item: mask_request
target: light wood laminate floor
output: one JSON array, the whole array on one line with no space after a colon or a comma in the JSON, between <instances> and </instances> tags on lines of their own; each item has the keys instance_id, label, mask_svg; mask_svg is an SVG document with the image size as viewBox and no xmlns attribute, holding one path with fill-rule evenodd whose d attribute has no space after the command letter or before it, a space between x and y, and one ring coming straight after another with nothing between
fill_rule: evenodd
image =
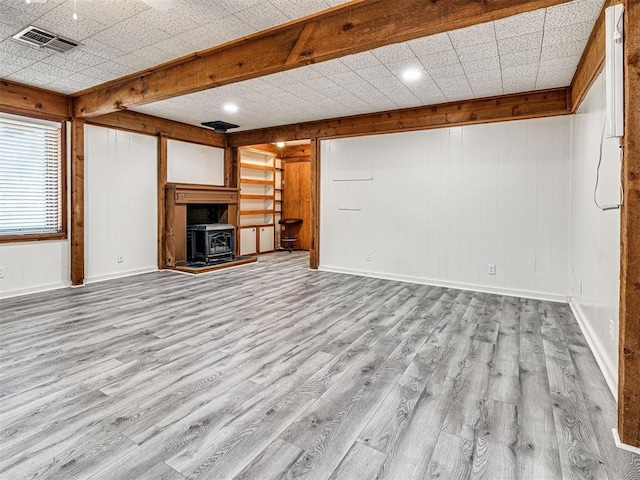
<instances>
[{"instance_id":1,"label":"light wood laminate floor","mask_svg":"<svg viewBox=\"0 0 640 480\"><path fill-rule=\"evenodd\" d=\"M640 479L640 458L615 448L610 429L615 426L616 404L567 305L337 274L309 271L307 254L276 253L244 267L197 276L161 272L2 301L0 305L0 479L184 479L485 479L489 480Z\"/></svg>"}]
</instances>

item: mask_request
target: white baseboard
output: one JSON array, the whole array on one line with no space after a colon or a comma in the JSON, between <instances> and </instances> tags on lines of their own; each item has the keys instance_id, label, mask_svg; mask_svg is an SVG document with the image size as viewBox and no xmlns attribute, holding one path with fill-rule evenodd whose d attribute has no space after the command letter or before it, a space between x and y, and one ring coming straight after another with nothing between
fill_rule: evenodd
<instances>
[{"instance_id":1,"label":"white baseboard","mask_svg":"<svg viewBox=\"0 0 640 480\"><path fill-rule=\"evenodd\" d=\"M0 299L9 298L31 294L38 293L65 288L70 285L60 282L55 283L42 285L27 288L12 290L5 292L0 292Z\"/></svg>"},{"instance_id":2,"label":"white baseboard","mask_svg":"<svg viewBox=\"0 0 640 480\"><path fill-rule=\"evenodd\" d=\"M95 283L110 280L136 275L158 271L158 267L146 267L144 268L136 269L108 274L85 278L85 284Z\"/></svg>"},{"instance_id":3,"label":"white baseboard","mask_svg":"<svg viewBox=\"0 0 640 480\"><path fill-rule=\"evenodd\" d=\"M468 284L417 277L362 271L321 265L317 270L328 272L339 273L398 281L412 283L470 291L517 297L556 302L568 303L568 298L566 295L541 292L537 292L480 285Z\"/></svg>"},{"instance_id":4,"label":"white baseboard","mask_svg":"<svg viewBox=\"0 0 640 480\"><path fill-rule=\"evenodd\" d=\"M586 318L586 317L580 306L575 300L575 298L570 298L569 304L574 315L589 346L605 379L610 390L616 400L618 399L618 393L617 370L606 358L604 354L605 350Z\"/></svg>"},{"instance_id":5,"label":"white baseboard","mask_svg":"<svg viewBox=\"0 0 640 480\"><path fill-rule=\"evenodd\" d=\"M614 441L617 448L633 453L637 455L640 455L640 448L639 448L623 443L620 439L618 430L615 427L612 431L614 437Z\"/></svg>"}]
</instances>

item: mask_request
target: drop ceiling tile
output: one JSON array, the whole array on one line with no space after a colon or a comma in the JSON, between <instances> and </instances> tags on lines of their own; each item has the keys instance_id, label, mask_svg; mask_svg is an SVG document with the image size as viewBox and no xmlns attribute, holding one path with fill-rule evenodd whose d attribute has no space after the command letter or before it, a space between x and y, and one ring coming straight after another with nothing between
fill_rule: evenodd
<instances>
[{"instance_id":1,"label":"drop ceiling tile","mask_svg":"<svg viewBox=\"0 0 640 480\"><path fill-rule=\"evenodd\" d=\"M162 11L152 8L148 8L134 17L140 23L152 26L157 29L166 32L168 36L178 35L191 30L195 27L201 25L201 22L196 23L197 19L186 16L189 14L180 13L179 8L172 8L166 11Z\"/></svg>"},{"instance_id":2,"label":"drop ceiling tile","mask_svg":"<svg viewBox=\"0 0 640 480\"><path fill-rule=\"evenodd\" d=\"M12 39L8 39L0 42L0 53L7 53L37 62L42 60L52 55L54 52L50 50L46 50L24 44Z\"/></svg>"},{"instance_id":3,"label":"drop ceiling tile","mask_svg":"<svg viewBox=\"0 0 640 480\"><path fill-rule=\"evenodd\" d=\"M460 61L456 51L454 49L445 51L423 56L419 57L419 59L422 63L426 69L437 68L445 67L446 66L459 63Z\"/></svg>"},{"instance_id":4,"label":"drop ceiling tile","mask_svg":"<svg viewBox=\"0 0 640 480\"><path fill-rule=\"evenodd\" d=\"M106 25L112 25L152 8L140 0L101 0L87 1L79 0L76 4L79 21L84 21L84 19L90 19ZM68 6L72 8L72 2L67 2Z\"/></svg>"},{"instance_id":5,"label":"drop ceiling tile","mask_svg":"<svg viewBox=\"0 0 640 480\"><path fill-rule=\"evenodd\" d=\"M543 40L543 47L548 46L574 42L588 39L591 33L594 22L584 22L579 24L567 25L562 27L545 29Z\"/></svg>"},{"instance_id":6,"label":"drop ceiling tile","mask_svg":"<svg viewBox=\"0 0 640 480\"><path fill-rule=\"evenodd\" d=\"M134 53L139 57L149 61L156 65L166 62L174 58L171 53L165 51L158 48L154 45L149 45L138 49Z\"/></svg>"},{"instance_id":7,"label":"drop ceiling tile","mask_svg":"<svg viewBox=\"0 0 640 480\"><path fill-rule=\"evenodd\" d=\"M350 68L338 59L330 61L323 62L311 65L308 67L316 71L323 76L328 76L351 71Z\"/></svg>"},{"instance_id":8,"label":"drop ceiling tile","mask_svg":"<svg viewBox=\"0 0 640 480\"><path fill-rule=\"evenodd\" d=\"M412 40L407 42L409 46L415 54L416 56L420 57L437 53L453 50L454 48L450 38L446 32Z\"/></svg>"},{"instance_id":9,"label":"drop ceiling tile","mask_svg":"<svg viewBox=\"0 0 640 480\"><path fill-rule=\"evenodd\" d=\"M461 95L467 95L467 98L473 98L473 94L467 79L464 75L462 76L445 78L436 80L438 86L444 95L448 98L456 97L457 98Z\"/></svg>"},{"instance_id":10,"label":"drop ceiling tile","mask_svg":"<svg viewBox=\"0 0 640 480\"><path fill-rule=\"evenodd\" d=\"M365 80L369 81L381 78L389 77L393 77L394 75L386 66L382 65L377 65L379 66L370 67L358 70L354 73L356 73Z\"/></svg>"},{"instance_id":11,"label":"drop ceiling tile","mask_svg":"<svg viewBox=\"0 0 640 480\"><path fill-rule=\"evenodd\" d=\"M407 59L399 61L387 63L385 66L395 75L400 78L406 70L413 69L420 71L423 75L427 75L422 64L417 58L414 59Z\"/></svg>"},{"instance_id":12,"label":"drop ceiling tile","mask_svg":"<svg viewBox=\"0 0 640 480\"><path fill-rule=\"evenodd\" d=\"M285 23L289 20L289 17L279 9L269 2L264 2L250 7L235 14L235 16L252 27L257 31L267 29L273 26Z\"/></svg>"},{"instance_id":13,"label":"drop ceiling tile","mask_svg":"<svg viewBox=\"0 0 640 480\"><path fill-rule=\"evenodd\" d=\"M269 0L273 5L288 15L291 19L300 18L325 9L329 8L329 5L323 0Z\"/></svg>"},{"instance_id":14,"label":"drop ceiling tile","mask_svg":"<svg viewBox=\"0 0 640 480\"><path fill-rule=\"evenodd\" d=\"M40 63L43 65L47 65L53 68L59 68L62 70L67 70L71 72L78 73L86 70L89 66L70 59L64 55L57 54L49 57L45 59ZM103 62L106 60L102 59L100 60Z\"/></svg>"},{"instance_id":15,"label":"drop ceiling tile","mask_svg":"<svg viewBox=\"0 0 640 480\"><path fill-rule=\"evenodd\" d=\"M349 91L338 85L333 86L335 87L321 88L316 91L321 95L331 98L334 98L350 94Z\"/></svg>"},{"instance_id":16,"label":"drop ceiling tile","mask_svg":"<svg viewBox=\"0 0 640 480\"><path fill-rule=\"evenodd\" d=\"M35 60L16 55L13 54L7 51L0 51L0 73L1 71L0 78L5 75L15 72L21 69L29 66L36 62Z\"/></svg>"},{"instance_id":17,"label":"drop ceiling tile","mask_svg":"<svg viewBox=\"0 0 640 480\"><path fill-rule=\"evenodd\" d=\"M22 28L26 27L36 19L46 12L44 12L37 14L32 9L18 8L13 8L14 5L0 4L0 18L3 23L12 24L17 32ZM55 9L55 6L51 7Z\"/></svg>"},{"instance_id":18,"label":"drop ceiling tile","mask_svg":"<svg viewBox=\"0 0 640 480\"><path fill-rule=\"evenodd\" d=\"M465 62L462 65L466 73L470 74L500 69L501 63L501 58L497 57L486 58Z\"/></svg>"},{"instance_id":19,"label":"drop ceiling tile","mask_svg":"<svg viewBox=\"0 0 640 480\"><path fill-rule=\"evenodd\" d=\"M400 79L393 75L392 76L382 77L374 79L367 79L367 81L377 88L402 88L405 86Z\"/></svg>"},{"instance_id":20,"label":"drop ceiling tile","mask_svg":"<svg viewBox=\"0 0 640 480\"><path fill-rule=\"evenodd\" d=\"M541 48L543 35L541 31L515 37L511 37L504 39L498 41L498 48L500 55L504 55L529 50Z\"/></svg>"},{"instance_id":21,"label":"drop ceiling tile","mask_svg":"<svg viewBox=\"0 0 640 480\"><path fill-rule=\"evenodd\" d=\"M358 54L351 55L341 58L342 63L348 67L353 70L361 69L376 66L382 64L377 58L371 51L366 51Z\"/></svg>"},{"instance_id":22,"label":"drop ceiling tile","mask_svg":"<svg viewBox=\"0 0 640 480\"><path fill-rule=\"evenodd\" d=\"M549 45L542 48L541 57L541 61L551 60L576 56L581 56L584 50L586 42L585 40L579 40L579 41L555 45Z\"/></svg>"},{"instance_id":23,"label":"drop ceiling tile","mask_svg":"<svg viewBox=\"0 0 640 480\"><path fill-rule=\"evenodd\" d=\"M0 19L0 41L3 39L7 38L14 35L15 34L20 30L14 26L7 24L2 23L1 18Z\"/></svg>"},{"instance_id":24,"label":"drop ceiling tile","mask_svg":"<svg viewBox=\"0 0 640 480\"><path fill-rule=\"evenodd\" d=\"M104 43L93 37L83 40L80 46L77 48L90 54L108 59L112 59L127 54L128 52Z\"/></svg>"},{"instance_id":25,"label":"drop ceiling tile","mask_svg":"<svg viewBox=\"0 0 640 480\"><path fill-rule=\"evenodd\" d=\"M329 76L329 78L335 82L336 84L344 86L347 85L361 82L363 81L362 77L361 77L354 72L350 71L349 72L341 73Z\"/></svg>"},{"instance_id":26,"label":"drop ceiling tile","mask_svg":"<svg viewBox=\"0 0 640 480\"><path fill-rule=\"evenodd\" d=\"M63 93L74 93L83 90L87 89L96 84L96 79L87 75L83 73L77 73L65 78L66 91L63 90Z\"/></svg>"},{"instance_id":27,"label":"drop ceiling tile","mask_svg":"<svg viewBox=\"0 0 640 480\"><path fill-rule=\"evenodd\" d=\"M101 31L92 37L94 40L117 48L123 51L123 53L129 53L163 40L167 38L167 33L159 29L149 25L141 26L135 16L130 18Z\"/></svg>"},{"instance_id":28,"label":"drop ceiling tile","mask_svg":"<svg viewBox=\"0 0 640 480\"><path fill-rule=\"evenodd\" d=\"M507 68L522 65L537 63L539 62L541 54L541 49L539 48L537 49L529 50L513 53L503 55L500 60L502 67Z\"/></svg>"},{"instance_id":29,"label":"drop ceiling tile","mask_svg":"<svg viewBox=\"0 0 640 480\"><path fill-rule=\"evenodd\" d=\"M207 13L216 12L214 13L223 12L230 13L230 14L239 12L258 5L266 0L200 0L196 0L196 4L200 3L202 7L202 13L209 12Z\"/></svg>"},{"instance_id":30,"label":"drop ceiling tile","mask_svg":"<svg viewBox=\"0 0 640 480\"><path fill-rule=\"evenodd\" d=\"M529 79L533 78L535 81L538 71L538 64L529 64L527 65L523 65L505 68L506 67L502 67L503 81L510 79Z\"/></svg>"},{"instance_id":31,"label":"drop ceiling tile","mask_svg":"<svg viewBox=\"0 0 640 480\"><path fill-rule=\"evenodd\" d=\"M299 82L303 82L323 77L317 70L305 68L306 69L295 69L284 72L286 75Z\"/></svg>"},{"instance_id":32,"label":"drop ceiling tile","mask_svg":"<svg viewBox=\"0 0 640 480\"><path fill-rule=\"evenodd\" d=\"M544 28L546 11L543 9L529 12L498 20L494 22L496 33L498 40L519 36L536 32L542 32Z\"/></svg>"},{"instance_id":33,"label":"drop ceiling tile","mask_svg":"<svg viewBox=\"0 0 640 480\"><path fill-rule=\"evenodd\" d=\"M303 82L303 84L309 88L316 90L328 88L338 87L338 85L332 80L326 77L321 77Z\"/></svg>"},{"instance_id":34,"label":"drop ceiling tile","mask_svg":"<svg viewBox=\"0 0 640 480\"><path fill-rule=\"evenodd\" d=\"M249 35L255 32L254 28L240 18L232 15L221 18L216 18L202 26L207 30L217 38L219 38L221 43L223 43L238 38ZM209 48L214 46L216 44L211 44L208 46L203 46L203 48Z\"/></svg>"},{"instance_id":35,"label":"drop ceiling tile","mask_svg":"<svg viewBox=\"0 0 640 480\"><path fill-rule=\"evenodd\" d=\"M494 70L470 74L466 75L469 82L472 87L480 85L486 86L487 85L502 85L502 73L500 69Z\"/></svg>"},{"instance_id":36,"label":"drop ceiling tile","mask_svg":"<svg viewBox=\"0 0 640 480\"><path fill-rule=\"evenodd\" d=\"M449 32L449 36L454 47L457 50L479 44L487 43L496 40L495 31L493 24L493 22L489 22Z\"/></svg>"},{"instance_id":37,"label":"drop ceiling tile","mask_svg":"<svg viewBox=\"0 0 640 480\"><path fill-rule=\"evenodd\" d=\"M461 64L457 64L435 69L431 69L428 71L430 76L435 80L445 79L450 77L454 77L461 76L465 74L464 70Z\"/></svg>"},{"instance_id":38,"label":"drop ceiling tile","mask_svg":"<svg viewBox=\"0 0 640 480\"><path fill-rule=\"evenodd\" d=\"M372 52L381 63L385 63L415 58L415 55L412 49L405 43L399 43L386 46L372 50Z\"/></svg>"},{"instance_id":39,"label":"drop ceiling tile","mask_svg":"<svg viewBox=\"0 0 640 480\"><path fill-rule=\"evenodd\" d=\"M496 41L494 40L486 43L476 44L471 46L458 48L456 50L459 58L461 62L471 61L486 58L498 57L498 49Z\"/></svg>"},{"instance_id":40,"label":"drop ceiling tile","mask_svg":"<svg viewBox=\"0 0 640 480\"><path fill-rule=\"evenodd\" d=\"M581 56L570 57L544 61L539 63L539 72L554 71L562 69L575 68L578 64Z\"/></svg>"},{"instance_id":41,"label":"drop ceiling tile","mask_svg":"<svg viewBox=\"0 0 640 480\"><path fill-rule=\"evenodd\" d=\"M33 22L38 27L51 32L80 42L86 38L92 36L108 27L108 25L89 18L79 18L77 21L72 19L73 11L73 4L68 2L58 6Z\"/></svg>"},{"instance_id":42,"label":"drop ceiling tile","mask_svg":"<svg viewBox=\"0 0 640 480\"><path fill-rule=\"evenodd\" d=\"M548 9L545 22L546 28L561 28L570 25L585 22L589 22L593 23L593 19L597 17L602 8L603 0L582 0L558 5Z\"/></svg>"}]
</instances>

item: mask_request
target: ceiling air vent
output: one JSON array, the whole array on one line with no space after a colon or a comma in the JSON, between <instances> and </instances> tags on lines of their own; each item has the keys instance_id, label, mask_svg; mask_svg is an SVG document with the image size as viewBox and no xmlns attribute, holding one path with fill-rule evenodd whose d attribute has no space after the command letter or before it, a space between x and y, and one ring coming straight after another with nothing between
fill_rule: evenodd
<instances>
[{"instance_id":1,"label":"ceiling air vent","mask_svg":"<svg viewBox=\"0 0 640 480\"><path fill-rule=\"evenodd\" d=\"M240 126L222 121L212 121L210 122L203 122L202 125L212 128L215 132L220 133L226 133L228 129L238 128Z\"/></svg>"},{"instance_id":2,"label":"ceiling air vent","mask_svg":"<svg viewBox=\"0 0 640 480\"><path fill-rule=\"evenodd\" d=\"M62 53L67 51L79 45L78 43L52 33L33 26L29 26L12 37L21 42L43 48L47 48Z\"/></svg>"}]
</instances>

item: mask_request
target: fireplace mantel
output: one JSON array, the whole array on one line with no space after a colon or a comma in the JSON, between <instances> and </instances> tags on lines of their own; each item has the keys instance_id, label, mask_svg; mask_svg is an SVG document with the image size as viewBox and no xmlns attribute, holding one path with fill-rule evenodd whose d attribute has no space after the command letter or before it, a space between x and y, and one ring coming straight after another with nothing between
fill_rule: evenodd
<instances>
[{"instance_id":1,"label":"fireplace mantel","mask_svg":"<svg viewBox=\"0 0 640 480\"><path fill-rule=\"evenodd\" d=\"M167 183L164 188L165 201L164 236L163 242L164 246L164 266L169 269L186 261L186 239L187 217L187 205L196 204L227 205L227 217L220 219L221 223L228 223L237 228L238 222L237 216L238 212L238 205L239 189L220 186L189 184Z\"/></svg>"},{"instance_id":2,"label":"fireplace mantel","mask_svg":"<svg viewBox=\"0 0 640 480\"><path fill-rule=\"evenodd\" d=\"M184 184L168 183L165 187L166 200L174 199L175 204L238 204L238 189L226 187L194 184Z\"/></svg>"}]
</instances>

